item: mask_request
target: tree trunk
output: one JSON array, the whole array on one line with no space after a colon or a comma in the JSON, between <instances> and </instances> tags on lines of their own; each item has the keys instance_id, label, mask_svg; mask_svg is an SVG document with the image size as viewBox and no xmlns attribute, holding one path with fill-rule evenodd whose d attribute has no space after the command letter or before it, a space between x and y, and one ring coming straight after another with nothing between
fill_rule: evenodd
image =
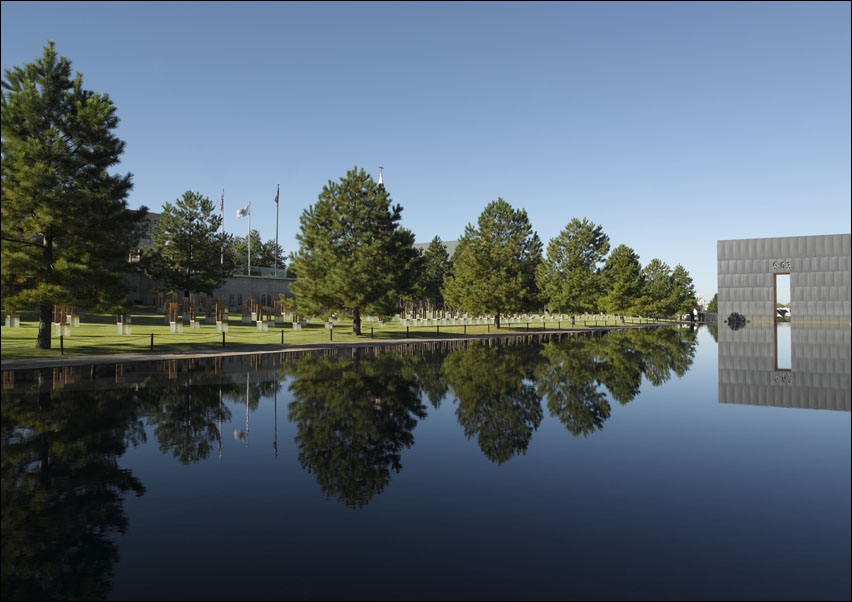
<instances>
[{"instance_id":1,"label":"tree trunk","mask_svg":"<svg viewBox=\"0 0 852 602\"><path fill-rule=\"evenodd\" d=\"M361 320L360 311L357 307L353 309L353 333L356 337L361 335Z\"/></svg>"},{"instance_id":2,"label":"tree trunk","mask_svg":"<svg viewBox=\"0 0 852 602\"><path fill-rule=\"evenodd\" d=\"M495 312L495 328L498 329L500 328L500 314L499 312Z\"/></svg>"},{"instance_id":3,"label":"tree trunk","mask_svg":"<svg viewBox=\"0 0 852 602\"><path fill-rule=\"evenodd\" d=\"M36 347L38 349L51 349L51 328L53 317L53 305L41 305Z\"/></svg>"}]
</instances>

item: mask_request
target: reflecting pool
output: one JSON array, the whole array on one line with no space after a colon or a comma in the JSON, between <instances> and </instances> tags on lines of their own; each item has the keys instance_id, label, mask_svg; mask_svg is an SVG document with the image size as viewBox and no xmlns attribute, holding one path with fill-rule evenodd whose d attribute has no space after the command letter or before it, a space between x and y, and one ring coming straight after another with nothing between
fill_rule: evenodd
<instances>
[{"instance_id":1,"label":"reflecting pool","mask_svg":"<svg viewBox=\"0 0 852 602\"><path fill-rule=\"evenodd\" d=\"M384 347L345 347L301 352L154 361L2 372L2 599L211 600L748 600L850 600L850 329L790 332L791 366L777 367L778 333L720 328L661 328Z\"/></svg>"}]
</instances>

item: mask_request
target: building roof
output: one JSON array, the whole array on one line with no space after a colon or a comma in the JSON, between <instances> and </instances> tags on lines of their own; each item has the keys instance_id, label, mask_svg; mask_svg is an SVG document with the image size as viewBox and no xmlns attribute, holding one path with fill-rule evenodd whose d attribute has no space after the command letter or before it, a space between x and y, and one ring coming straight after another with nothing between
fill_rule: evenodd
<instances>
[{"instance_id":1,"label":"building roof","mask_svg":"<svg viewBox=\"0 0 852 602\"><path fill-rule=\"evenodd\" d=\"M452 241L441 241L449 256L452 257L458 244L457 239ZM415 248L425 252L431 244L431 241L424 243L413 243Z\"/></svg>"}]
</instances>

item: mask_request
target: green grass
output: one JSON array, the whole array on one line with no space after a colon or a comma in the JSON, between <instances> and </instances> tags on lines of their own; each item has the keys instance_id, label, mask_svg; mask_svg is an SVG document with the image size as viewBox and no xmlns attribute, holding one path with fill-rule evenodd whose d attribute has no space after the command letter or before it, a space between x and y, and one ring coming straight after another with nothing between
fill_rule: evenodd
<instances>
[{"instance_id":1,"label":"green grass","mask_svg":"<svg viewBox=\"0 0 852 602\"><path fill-rule=\"evenodd\" d=\"M567 320L517 322L508 324L504 321L500 329L484 325L424 326L404 326L396 319L381 327L378 322L362 320L362 335L353 336L351 319L340 319L331 330L319 319L310 321L300 330L294 330L290 322L270 324L266 332L259 331L254 323L242 323L240 315L230 315L228 322L228 333L218 333L215 323L206 324L200 315L198 329L184 324L182 333L172 333L163 315L151 307L135 308L131 314L131 335L119 335L113 315L90 313L81 317L79 327L70 326L70 335L59 338L51 324L52 349L36 349L38 325L36 312L19 312L20 326L15 328L3 326L0 332L0 359L14 359L130 353L225 349L265 346L289 347L320 344L419 339L449 338L470 335L522 333L546 330L562 330L611 327L620 324L613 317L584 320L580 317L572 327ZM648 319L626 318L626 324L649 323Z\"/></svg>"}]
</instances>

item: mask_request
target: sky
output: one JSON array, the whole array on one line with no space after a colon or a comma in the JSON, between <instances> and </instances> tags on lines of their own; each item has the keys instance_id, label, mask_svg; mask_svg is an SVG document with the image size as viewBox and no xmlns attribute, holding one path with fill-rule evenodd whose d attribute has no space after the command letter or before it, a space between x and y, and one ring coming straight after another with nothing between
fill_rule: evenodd
<instances>
[{"instance_id":1,"label":"sky","mask_svg":"<svg viewBox=\"0 0 852 602\"><path fill-rule=\"evenodd\" d=\"M192 190L218 202L224 190L225 230L240 237L248 234L249 218L236 218L237 209L251 203L251 226L265 242L277 240L287 254L297 250L301 214L316 202L324 187L358 168L383 181L394 203L403 206L400 225L412 231L417 243L457 240L498 197L525 214L545 247L576 218L600 226L612 245L632 248L643 267L655 259L687 269L698 293L709 301L717 290L717 240L849 233L850 229L850 71L850 2L5 2L1 18L2 71L39 60L49 39L83 79L83 88L110 95L121 121L115 133L127 146L113 173L133 174L128 206L158 212Z\"/></svg>"}]
</instances>

